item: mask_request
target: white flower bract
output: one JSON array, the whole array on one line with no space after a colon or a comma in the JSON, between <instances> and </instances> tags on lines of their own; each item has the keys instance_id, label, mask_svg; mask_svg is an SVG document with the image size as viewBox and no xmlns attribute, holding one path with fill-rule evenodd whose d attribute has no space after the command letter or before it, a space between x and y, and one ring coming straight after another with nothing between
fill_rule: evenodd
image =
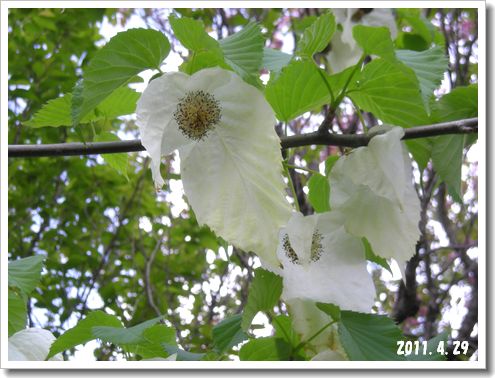
<instances>
[{"instance_id":1,"label":"white flower bract","mask_svg":"<svg viewBox=\"0 0 495 378\"><path fill-rule=\"evenodd\" d=\"M346 68L356 64L359 60L363 52L354 39L352 33L353 26L360 24L367 26L385 26L389 28L393 40L397 35L397 28L394 16L391 9L385 8L375 8L370 12L365 14L356 22L351 19L358 9L354 8L341 8L334 10L336 21L342 25L343 31L336 31L331 42L332 48L327 57L333 73L338 73Z\"/></svg>"},{"instance_id":2,"label":"white flower bract","mask_svg":"<svg viewBox=\"0 0 495 378\"><path fill-rule=\"evenodd\" d=\"M56 340L52 333L47 330L39 328L27 328L12 335L8 340L8 359L11 361L44 361L48 355L51 345ZM61 354L57 354L48 360L52 361L63 361L63 358Z\"/></svg>"},{"instance_id":3,"label":"white flower bract","mask_svg":"<svg viewBox=\"0 0 495 378\"><path fill-rule=\"evenodd\" d=\"M375 290L371 277L367 271L364 248L361 240L345 231L342 220L342 214L335 211L303 217L301 213L294 213L287 225L280 233L280 239L277 255L283 266L281 273L283 277L283 292L282 296L284 300L299 299L305 299L338 305L341 309L365 312L369 312L374 302Z\"/></svg>"},{"instance_id":4,"label":"white flower bract","mask_svg":"<svg viewBox=\"0 0 495 378\"><path fill-rule=\"evenodd\" d=\"M283 181L280 141L274 129L276 121L273 111L260 91L246 83L233 72L219 68L209 68L197 72L191 76L179 72L167 73L152 81L145 90L137 106L137 121L140 131L143 145L150 154L152 174L157 187L161 187L164 183L160 173L160 158L178 149L181 162L181 175L185 193L199 223L208 225L216 234L239 248L259 254L266 267L274 269L278 264L275 254L278 240L278 230L288 222L291 209L285 197L285 185Z\"/></svg>"},{"instance_id":5,"label":"white flower bract","mask_svg":"<svg viewBox=\"0 0 495 378\"><path fill-rule=\"evenodd\" d=\"M402 269L405 262L414 255L416 242L419 238L420 203L412 181L412 166L408 153L401 140L405 130L399 127L395 127L383 134L374 136L367 147L361 147L354 150L348 155L341 157L334 166L330 174L330 201L332 209L339 210L345 218L345 226L347 231L359 237L366 237L370 243L375 253L383 257L396 259Z\"/></svg>"}]
</instances>

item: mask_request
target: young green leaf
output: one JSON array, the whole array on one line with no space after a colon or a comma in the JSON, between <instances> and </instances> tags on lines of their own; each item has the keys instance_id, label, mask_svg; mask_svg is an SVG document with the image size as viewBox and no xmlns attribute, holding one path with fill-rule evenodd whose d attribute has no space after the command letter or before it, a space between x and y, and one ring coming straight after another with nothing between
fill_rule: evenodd
<instances>
[{"instance_id":1,"label":"young green leaf","mask_svg":"<svg viewBox=\"0 0 495 378\"><path fill-rule=\"evenodd\" d=\"M368 314L349 311L341 311L341 317L338 328L338 331L341 343L350 360L357 361L387 361L404 360L403 356L397 355L397 342L403 338L400 330L390 318L382 315Z\"/></svg>"},{"instance_id":2,"label":"young green leaf","mask_svg":"<svg viewBox=\"0 0 495 378\"><path fill-rule=\"evenodd\" d=\"M325 13L316 19L310 26L306 28L298 44L297 54L302 57L307 57L312 58L314 54L323 50L329 43L336 29L336 24L334 15L330 13Z\"/></svg>"},{"instance_id":3,"label":"young green leaf","mask_svg":"<svg viewBox=\"0 0 495 378\"><path fill-rule=\"evenodd\" d=\"M118 153L116 154L102 154L103 159L114 169L120 174L122 175L129 181L127 172L128 166L128 153ZM103 132L95 137L95 142L120 141L119 137L111 133L107 132Z\"/></svg>"},{"instance_id":4,"label":"young green leaf","mask_svg":"<svg viewBox=\"0 0 495 378\"><path fill-rule=\"evenodd\" d=\"M23 295L28 296L36 286L40 279L44 256L40 255L36 255L25 258L10 261L8 265L8 283L9 287L17 287Z\"/></svg>"},{"instance_id":5,"label":"young green leaf","mask_svg":"<svg viewBox=\"0 0 495 378\"><path fill-rule=\"evenodd\" d=\"M242 329L247 330L250 326L253 319L259 311L270 311L279 299L282 292L282 277L261 268L255 269L255 275L250 289L246 306L242 318Z\"/></svg>"},{"instance_id":6,"label":"young green leaf","mask_svg":"<svg viewBox=\"0 0 495 378\"><path fill-rule=\"evenodd\" d=\"M339 306L333 304L327 303L323 303L320 302L316 303L317 308L319 309L328 315L335 321L339 321L341 316L341 311L339 307Z\"/></svg>"},{"instance_id":7,"label":"young green leaf","mask_svg":"<svg viewBox=\"0 0 495 378\"><path fill-rule=\"evenodd\" d=\"M434 143L432 153L432 161L435 169L441 178L447 185L449 192L457 202L462 202L461 183L462 183L461 172L462 168L463 150L465 142L465 135L446 135L434 138Z\"/></svg>"},{"instance_id":8,"label":"young green leaf","mask_svg":"<svg viewBox=\"0 0 495 378\"><path fill-rule=\"evenodd\" d=\"M250 23L238 32L226 38L222 39L219 43L226 61L238 75L242 77L247 82L255 86L260 86L259 72L262 65L263 57L264 38L258 25L254 23Z\"/></svg>"},{"instance_id":9,"label":"young green leaf","mask_svg":"<svg viewBox=\"0 0 495 378\"><path fill-rule=\"evenodd\" d=\"M300 337L294 329L292 325L292 318L288 316L284 315L277 315L273 320L273 326L275 330L275 337L283 339L289 344L293 347L296 347L300 341Z\"/></svg>"},{"instance_id":10,"label":"young green leaf","mask_svg":"<svg viewBox=\"0 0 495 378\"><path fill-rule=\"evenodd\" d=\"M10 336L19 331L25 328L26 324L27 316L27 312L26 299L21 294L14 291L9 288L8 293L8 335Z\"/></svg>"},{"instance_id":11,"label":"young green leaf","mask_svg":"<svg viewBox=\"0 0 495 378\"><path fill-rule=\"evenodd\" d=\"M135 346L134 352L139 355L144 359L149 359L157 357L167 357L169 356L162 344L165 343L169 345L176 345L176 330L170 327L168 327L162 324L156 324L144 330L142 334L144 340Z\"/></svg>"},{"instance_id":12,"label":"young green leaf","mask_svg":"<svg viewBox=\"0 0 495 378\"><path fill-rule=\"evenodd\" d=\"M372 262L384 268L390 272L392 275L392 271L386 259L382 257L375 254L368 240L364 237L362 239L363 244L365 248L365 256L367 260Z\"/></svg>"},{"instance_id":13,"label":"young green leaf","mask_svg":"<svg viewBox=\"0 0 495 378\"><path fill-rule=\"evenodd\" d=\"M318 173L319 174L313 174L308 181L308 199L311 205L317 213L322 213L330 210L329 198L330 196L330 187L328 179L324 176Z\"/></svg>"},{"instance_id":14,"label":"young green leaf","mask_svg":"<svg viewBox=\"0 0 495 378\"><path fill-rule=\"evenodd\" d=\"M107 314L98 310L90 313L84 319L79 321L74 327L68 330L60 336L57 339L51 346L47 359L59 353L81 344L84 344L96 338L93 334L92 329L95 327L100 326L123 327L121 322L116 316Z\"/></svg>"},{"instance_id":15,"label":"young green leaf","mask_svg":"<svg viewBox=\"0 0 495 378\"><path fill-rule=\"evenodd\" d=\"M74 125L79 124L85 115L91 111L115 90L123 85L139 73L147 69L159 69L160 65L170 51L170 43L162 33L155 30L145 29L130 29L116 35L99 51L95 55L84 72L82 85L78 90L73 92L72 119Z\"/></svg>"},{"instance_id":16,"label":"young green leaf","mask_svg":"<svg viewBox=\"0 0 495 378\"><path fill-rule=\"evenodd\" d=\"M242 314L236 314L236 315L226 318L218 324L213 328L213 341L216 351L221 354L228 351L233 347L237 345L241 342L247 339L248 337L242 329L241 326L242 318Z\"/></svg>"},{"instance_id":17,"label":"young green leaf","mask_svg":"<svg viewBox=\"0 0 495 378\"><path fill-rule=\"evenodd\" d=\"M306 112L322 106L326 103L329 103L331 98L327 87L324 81L327 75L324 71L319 68L312 62L307 60L301 61L293 61L284 67L278 76L268 82L265 92L266 98L276 113L278 119L285 122L289 121L298 116Z\"/></svg>"},{"instance_id":18,"label":"young green leaf","mask_svg":"<svg viewBox=\"0 0 495 378\"><path fill-rule=\"evenodd\" d=\"M352 34L357 43L363 50L366 55L376 55L386 60L393 62L396 60L393 43L391 37L390 30L386 27L378 27L359 25L353 26Z\"/></svg>"},{"instance_id":19,"label":"young green leaf","mask_svg":"<svg viewBox=\"0 0 495 378\"><path fill-rule=\"evenodd\" d=\"M420 170L423 171L426 167L431 156L432 149L433 145L432 139L428 138L420 138L416 139L406 140L405 143L409 151L412 155L414 159L417 163Z\"/></svg>"},{"instance_id":20,"label":"young green leaf","mask_svg":"<svg viewBox=\"0 0 495 378\"><path fill-rule=\"evenodd\" d=\"M401 67L396 64L390 63L382 59L377 59L366 65L361 74L357 77L357 81L353 83L348 92L349 97L363 110L371 112L378 118L384 122L394 125L408 127L419 125L424 125L429 123L429 119L426 113L420 91L418 82L412 70L406 67Z\"/></svg>"},{"instance_id":21,"label":"young green leaf","mask_svg":"<svg viewBox=\"0 0 495 378\"><path fill-rule=\"evenodd\" d=\"M419 52L407 50L397 50L396 55L398 59L413 70L419 82L421 93L427 112L430 113L430 99L432 96L434 91L440 84L443 78L443 74L447 69L447 59L444 53L444 49L440 45L424 51Z\"/></svg>"},{"instance_id":22,"label":"young green leaf","mask_svg":"<svg viewBox=\"0 0 495 378\"><path fill-rule=\"evenodd\" d=\"M171 345L166 343L162 343L162 345L166 351L169 355L176 354L177 354L177 361L198 361L203 359L207 355L204 353L195 353L183 350L176 345Z\"/></svg>"},{"instance_id":23,"label":"young green leaf","mask_svg":"<svg viewBox=\"0 0 495 378\"><path fill-rule=\"evenodd\" d=\"M92 111L85 115L80 122L82 124L97 121L103 119L113 119L120 116L134 113L140 94L127 86L123 86L115 90ZM28 121L24 123L26 126L35 127L49 127L72 126L71 111L73 94L69 93L61 97L49 101Z\"/></svg>"},{"instance_id":24,"label":"young green leaf","mask_svg":"<svg viewBox=\"0 0 495 378\"><path fill-rule=\"evenodd\" d=\"M291 346L285 340L274 337L266 337L262 338L254 339L243 345L239 352L239 357L241 361L284 361L288 360L290 356Z\"/></svg>"},{"instance_id":25,"label":"young green leaf","mask_svg":"<svg viewBox=\"0 0 495 378\"><path fill-rule=\"evenodd\" d=\"M285 53L279 50L265 47L263 50L263 59L262 66L270 71L271 71L271 75L275 74L275 76L286 66L287 66L293 57L292 55Z\"/></svg>"},{"instance_id":26,"label":"young green leaf","mask_svg":"<svg viewBox=\"0 0 495 378\"><path fill-rule=\"evenodd\" d=\"M91 331L94 337L101 339L103 341L112 343L120 346L125 345L130 345L142 343L145 339L143 333L147 329L159 322L162 317L158 317L129 328L123 328L119 326L102 326L104 325L93 326Z\"/></svg>"},{"instance_id":27,"label":"young green leaf","mask_svg":"<svg viewBox=\"0 0 495 378\"><path fill-rule=\"evenodd\" d=\"M188 17L183 17L179 18L173 15L169 17L169 21L174 33L175 37L181 42L183 46L192 51L197 52L207 50L219 50L220 48L218 41L213 38L205 31L205 27L202 21L193 19Z\"/></svg>"},{"instance_id":28,"label":"young green leaf","mask_svg":"<svg viewBox=\"0 0 495 378\"><path fill-rule=\"evenodd\" d=\"M461 202L461 175L463 150L466 138L462 135L446 135L437 137L433 139L432 158L433 165L441 178L447 185L449 192L457 202ZM471 85L467 87L460 87L456 88L451 92L445 95L438 101L433 104L432 113L432 118L437 122L443 122L475 117L478 115L478 85Z\"/></svg>"}]
</instances>

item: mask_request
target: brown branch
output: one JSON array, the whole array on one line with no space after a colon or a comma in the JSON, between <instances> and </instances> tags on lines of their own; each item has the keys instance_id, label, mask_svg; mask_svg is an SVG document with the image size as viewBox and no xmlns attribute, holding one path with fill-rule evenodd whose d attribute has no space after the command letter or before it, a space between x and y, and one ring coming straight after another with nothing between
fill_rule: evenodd
<instances>
[{"instance_id":1,"label":"brown branch","mask_svg":"<svg viewBox=\"0 0 495 378\"><path fill-rule=\"evenodd\" d=\"M72 156L112 153L119 153L141 151L145 150L140 140L132 140L130 141L88 143L71 143L49 144L23 145L9 145L8 150L8 158L27 157ZM344 135L340 134L323 133L315 132L285 137L281 137L281 145L283 149L305 146L316 145L329 145L349 147L354 147L366 146L369 142L372 136L365 134ZM460 134L477 133L478 127L478 118L467 119L429 125L419 126L405 129L404 140L429 137L450 134Z\"/></svg>"}]
</instances>

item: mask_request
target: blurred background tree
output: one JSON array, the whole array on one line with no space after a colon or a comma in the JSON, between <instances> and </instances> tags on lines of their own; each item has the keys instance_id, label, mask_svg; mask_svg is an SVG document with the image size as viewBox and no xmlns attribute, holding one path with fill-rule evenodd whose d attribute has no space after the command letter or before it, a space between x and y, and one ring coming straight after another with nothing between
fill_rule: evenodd
<instances>
[{"instance_id":1,"label":"blurred background tree","mask_svg":"<svg viewBox=\"0 0 495 378\"><path fill-rule=\"evenodd\" d=\"M127 179L98 156L9 159L9 260L41 253L46 257L42 281L28 305L29 326L48 328L57 336L71 327L90 310L99 309L118 315L130 326L163 314L167 324L176 327L178 340L185 349L195 352L204 351L211 345L211 328L226 316L242 311L253 270L260 263L254 255L232 248L206 228L198 227L193 213L184 201L175 157L167 158L165 185L161 193L155 194L145 153L131 153L128 160ZM404 283L371 263L377 289L376 312L391 314L407 335L428 339L445 330L451 332L451 339L470 341L469 355L450 358L469 358L477 349L478 298L477 293L477 158L474 147L464 153L462 203L453 200L429 163L422 174L416 169L417 187L422 206L421 238L415 255L408 264ZM164 32L171 42L173 52L187 61L187 54L174 37L167 20L170 9L10 9L9 14L9 144L60 143L92 138L91 133L64 127L33 129L22 125L47 101L71 91L89 60L107 38L101 26L127 28L140 23ZM437 91L439 96L455 87L477 82L477 10L447 9L401 10L393 10L399 29L396 44L402 49L425 50L433 43L443 45L449 57L449 68L441 88ZM257 21L262 27L267 46L292 52L302 31L324 10L313 9L174 9L177 14L202 20L210 34L218 39L225 38L250 21ZM343 154L341 147L312 146L292 149L288 163L316 170L328 156ZM363 126L352 105L344 103L337 111L331 130L338 133L362 132ZM288 134L298 134L315 130L328 110L324 108L298 118L288 124ZM308 172L290 169L300 207L306 215L314 211L307 199ZM133 117L125 117L100 127L115 130L130 139L139 137ZM93 352L98 360L114 360L120 352L103 343ZM318 58L323 66L327 64L325 54L332 49L331 43ZM367 125L377 123L371 114L363 113ZM372 11L355 9L354 16ZM286 308L281 302L277 312L284 313ZM281 123L276 129L282 133Z\"/></svg>"}]
</instances>

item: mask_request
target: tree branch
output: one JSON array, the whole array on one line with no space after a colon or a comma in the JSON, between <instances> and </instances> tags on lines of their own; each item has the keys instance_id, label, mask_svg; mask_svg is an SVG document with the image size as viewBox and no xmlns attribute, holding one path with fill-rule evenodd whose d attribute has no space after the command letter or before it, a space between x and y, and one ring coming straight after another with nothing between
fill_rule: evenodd
<instances>
[{"instance_id":1,"label":"tree branch","mask_svg":"<svg viewBox=\"0 0 495 378\"><path fill-rule=\"evenodd\" d=\"M132 152L145 150L139 139L129 141L86 143L34 144L36 145L9 145L8 150L8 158L29 157L66 156ZM356 148L354 147L366 146L370 140L372 136L365 134L358 134L348 135L316 132L290 136L281 138L281 145L283 149L313 145L330 145ZM477 133L478 127L478 118L467 119L429 125L419 126L405 129L405 133L404 140L429 137L450 134L458 134Z\"/></svg>"}]
</instances>

